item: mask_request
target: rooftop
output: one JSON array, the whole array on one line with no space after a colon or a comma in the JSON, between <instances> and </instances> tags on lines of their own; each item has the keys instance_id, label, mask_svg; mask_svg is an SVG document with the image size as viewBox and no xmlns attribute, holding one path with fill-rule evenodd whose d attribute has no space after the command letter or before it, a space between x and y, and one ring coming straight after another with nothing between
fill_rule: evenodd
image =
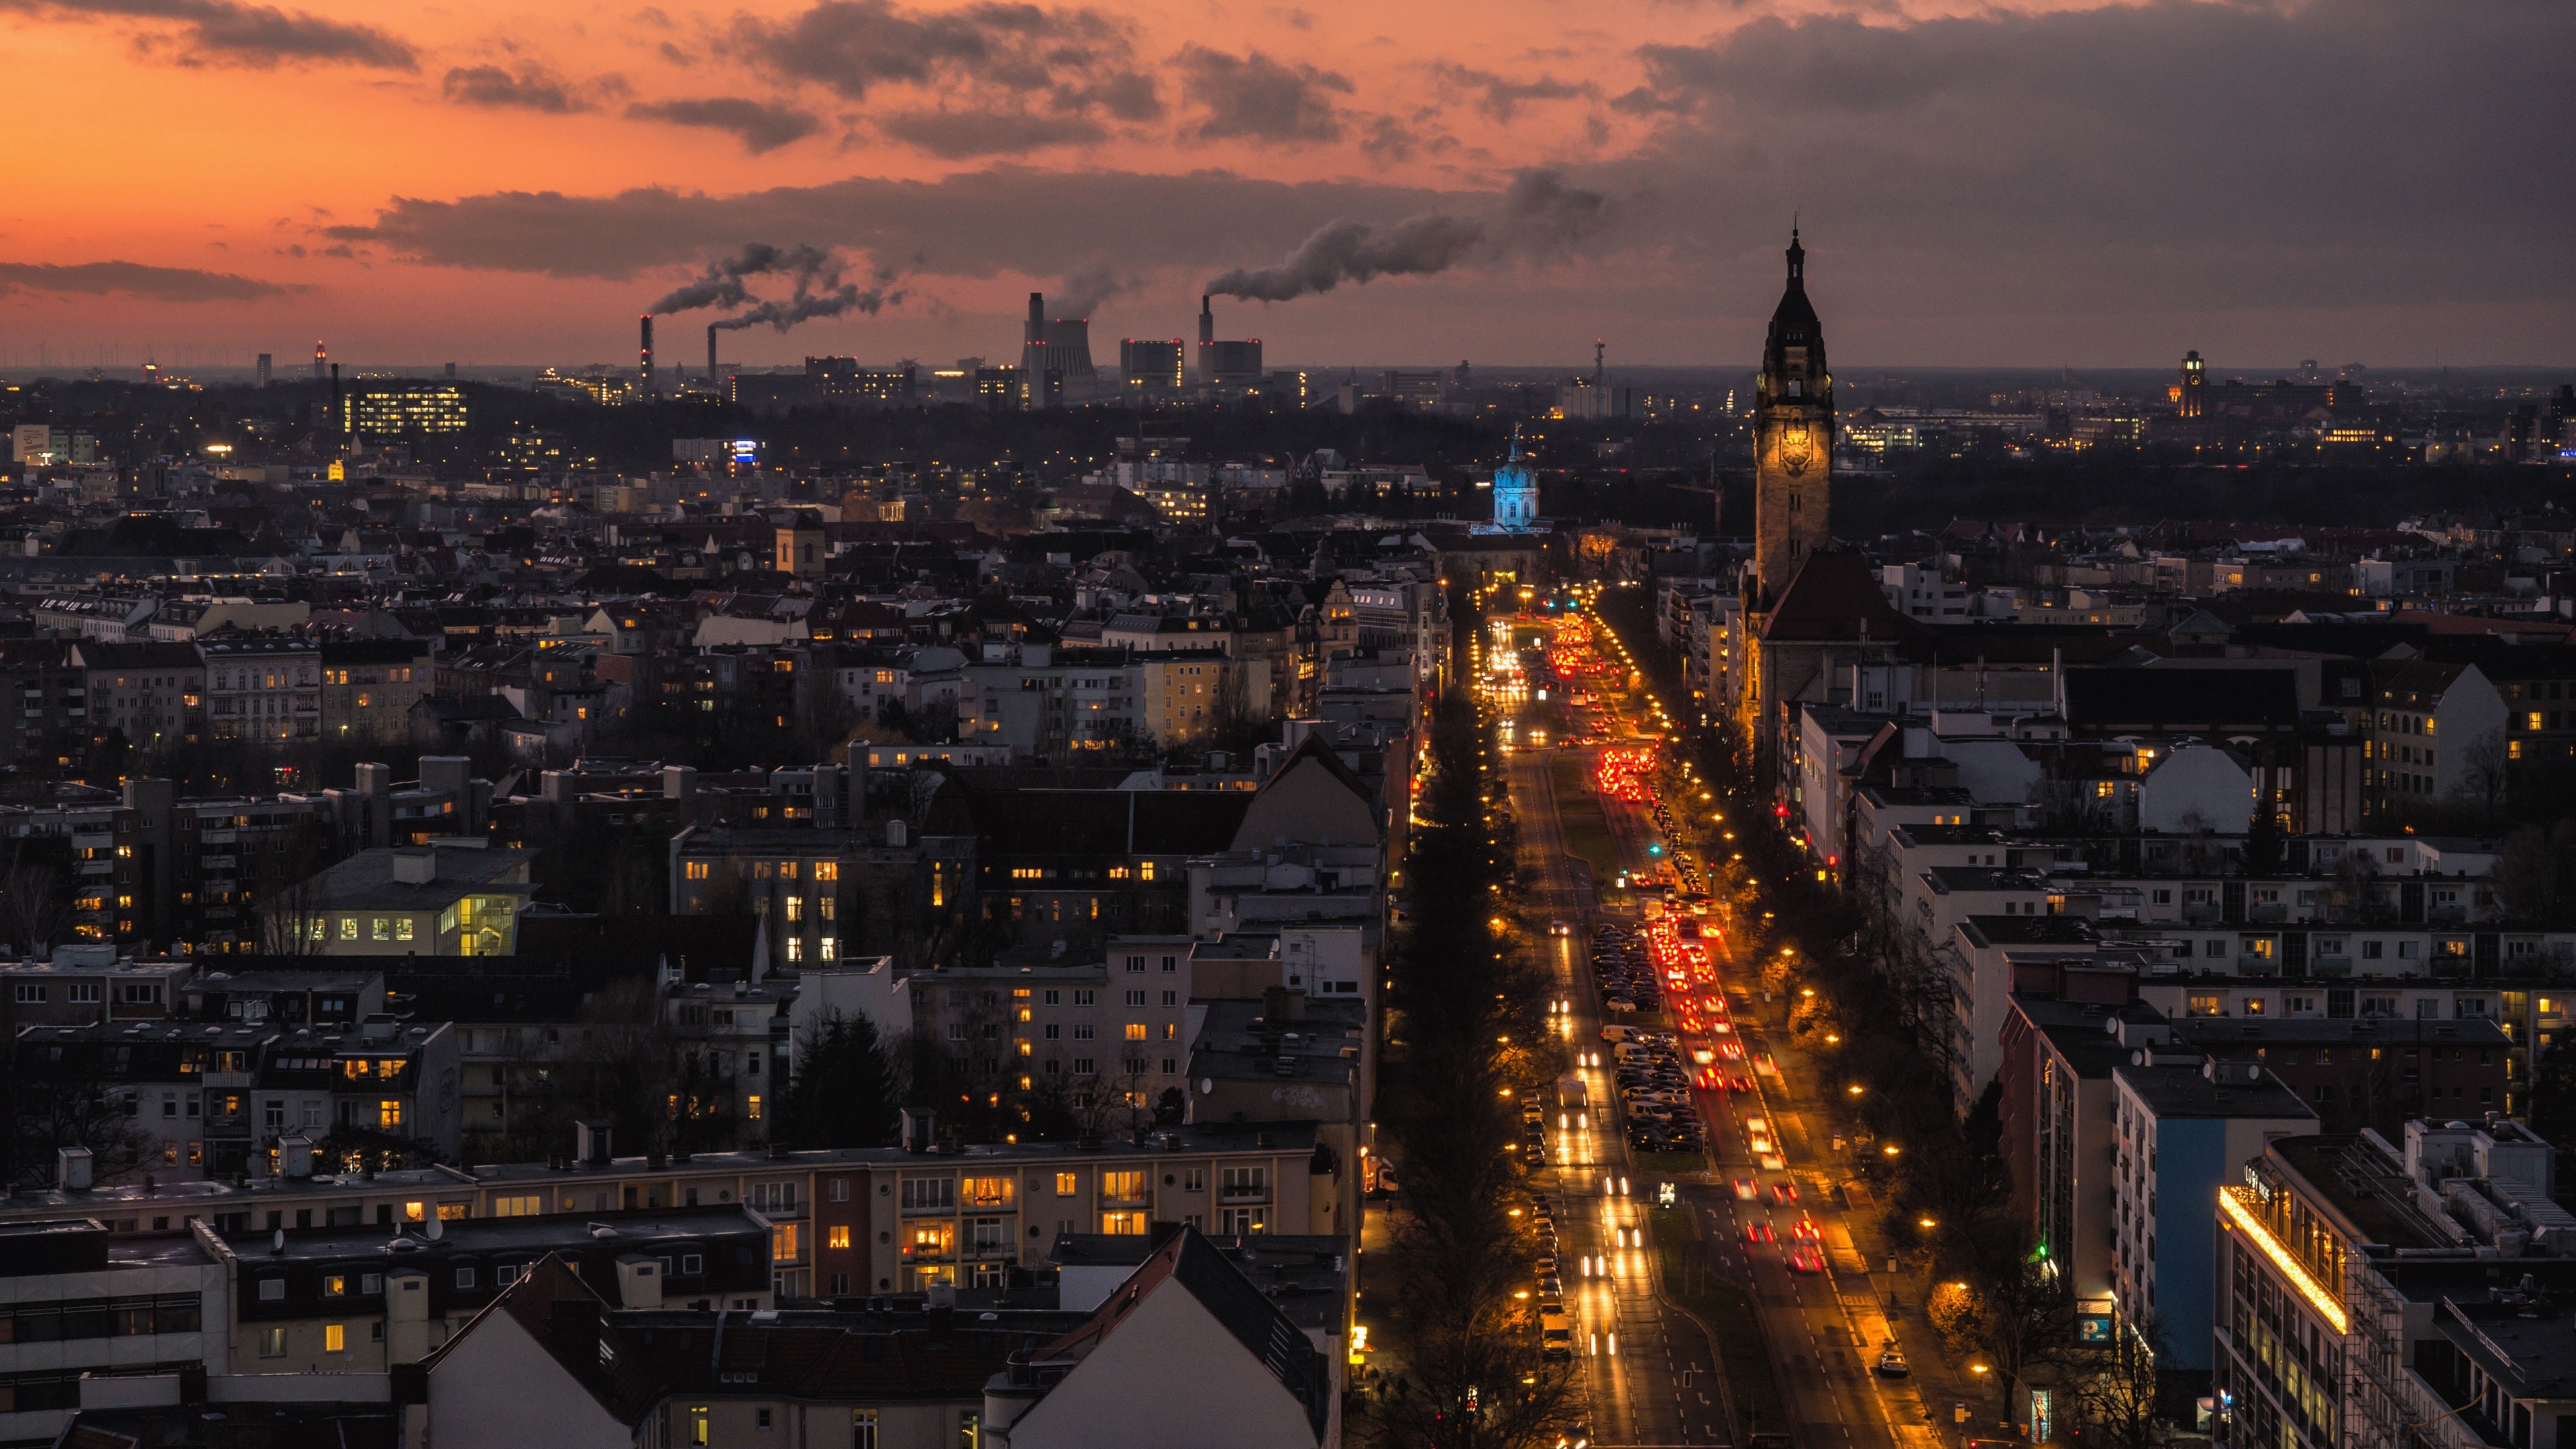
<instances>
[{"instance_id":1,"label":"rooftop","mask_svg":"<svg viewBox=\"0 0 2576 1449\"><path fill-rule=\"evenodd\" d=\"M2122 1065L2113 1074L2159 1119L2196 1118L2225 1119L2267 1117L2315 1121L2315 1112L2294 1091L2258 1068L2220 1068L2219 1076L2204 1075L2201 1065Z\"/></svg>"}]
</instances>

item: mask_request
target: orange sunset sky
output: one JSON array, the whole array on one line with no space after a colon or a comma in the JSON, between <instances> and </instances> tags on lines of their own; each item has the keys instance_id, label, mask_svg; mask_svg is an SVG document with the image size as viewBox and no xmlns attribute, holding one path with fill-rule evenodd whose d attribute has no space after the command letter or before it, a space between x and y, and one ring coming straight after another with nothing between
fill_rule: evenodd
<instances>
[{"instance_id":1,"label":"orange sunset sky","mask_svg":"<svg viewBox=\"0 0 2576 1449\"><path fill-rule=\"evenodd\" d=\"M1210 279L1299 257L1305 296L1218 302L1222 334L1262 336L1275 363L1574 363L1604 337L1614 363L1740 365L1753 359L1794 211L1838 363L2161 366L2191 346L2224 363L2556 363L2570 357L2571 85L2514 57L2570 54L2576 9L2562 0L2180 0L2132 5L1813 5L1745 0L1010 4L835 0L263 5L237 0L0 0L11 180L0 239L0 361L240 363L264 349L290 367L320 338L354 364L569 363L630 358L635 314L745 244L808 248L878 310L728 335L728 360L773 363L824 350L883 360L1013 353L1028 290L1093 294L1094 338L1184 335ZM717 309L680 311L665 324L665 354L695 364ZM785 292L788 272L744 277L753 299Z\"/></svg>"}]
</instances>

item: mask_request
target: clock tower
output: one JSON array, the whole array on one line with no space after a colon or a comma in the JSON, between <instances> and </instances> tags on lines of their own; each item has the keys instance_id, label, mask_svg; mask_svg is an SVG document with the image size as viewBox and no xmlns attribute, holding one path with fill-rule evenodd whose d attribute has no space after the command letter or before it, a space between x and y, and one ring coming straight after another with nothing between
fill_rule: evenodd
<instances>
[{"instance_id":1,"label":"clock tower","mask_svg":"<svg viewBox=\"0 0 2576 1449\"><path fill-rule=\"evenodd\" d=\"M1767 615L1810 557L1829 543L1830 471L1836 423L1819 321L1803 287L1804 252L1795 230L1787 255L1787 287L1770 323L1755 403L1755 554L1745 588L1748 612Z\"/></svg>"}]
</instances>

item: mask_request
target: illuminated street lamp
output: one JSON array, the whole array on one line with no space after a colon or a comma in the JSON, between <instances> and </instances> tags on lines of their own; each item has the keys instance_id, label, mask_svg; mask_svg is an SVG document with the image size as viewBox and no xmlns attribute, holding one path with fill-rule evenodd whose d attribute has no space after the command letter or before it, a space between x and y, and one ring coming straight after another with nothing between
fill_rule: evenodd
<instances>
[{"instance_id":1,"label":"illuminated street lamp","mask_svg":"<svg viewBox=\"0 0 2576 1449\"><path fill-rule=\"evenodd\" d=\"M1937 1225L1935 1220L1928 1216L1918 1218L1918 1228L1927 1231L1934 1229Z\"/></svg>"}]
</instances>

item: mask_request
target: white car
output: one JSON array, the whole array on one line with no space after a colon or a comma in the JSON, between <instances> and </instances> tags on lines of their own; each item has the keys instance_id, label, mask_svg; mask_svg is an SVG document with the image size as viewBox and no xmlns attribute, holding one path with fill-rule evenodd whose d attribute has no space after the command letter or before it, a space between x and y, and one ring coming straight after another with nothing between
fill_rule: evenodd
<instances>
[{"instance_id":1,"label":"white car","mask_svg":"<svg viewBox=\"0 0 2576 1449\"><path fill-rule=\"evenodd\" d=\"M1757 1199L1758 1191L1755 1181L1750 1178L1738 1177L1733 1182L1734 1195L1740 1200L1752 1201Z\"/></svg>"}]
</instances>

